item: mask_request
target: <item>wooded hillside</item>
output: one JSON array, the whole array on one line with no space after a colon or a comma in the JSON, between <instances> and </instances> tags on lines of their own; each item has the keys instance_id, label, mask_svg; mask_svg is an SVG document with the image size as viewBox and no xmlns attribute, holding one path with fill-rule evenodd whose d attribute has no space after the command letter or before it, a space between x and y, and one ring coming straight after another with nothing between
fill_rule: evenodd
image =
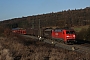
<instances>
[{"instance_id":1,"label":"wooded hillside","mask_svg":"<svg viewBox=\"0 0 90 60\"><path fill-rule=\"evenodd\" d=\"M87 7L83 9L78 9L72 10L68 9L66 12L66 10L59 12L55 12L49 13L38 15L29 16L20 18L15 18L7 20L2 21L0 22L0 26L12 28L18 28L16 27L27 28L38 28L38 27L40 23L40 27L65 27L69 26L67 27L78 26L82 26L89 25L90 23L90 7Z\"/></svg>"}]
</instances>

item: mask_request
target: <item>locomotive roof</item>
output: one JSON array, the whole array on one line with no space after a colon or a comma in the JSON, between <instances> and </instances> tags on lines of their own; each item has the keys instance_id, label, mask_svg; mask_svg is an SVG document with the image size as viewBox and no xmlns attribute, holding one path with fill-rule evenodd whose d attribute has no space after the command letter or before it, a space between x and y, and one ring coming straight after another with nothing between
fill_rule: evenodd
<instances>
[{"instance_id":1,"label":"locomotive roof","mask_svg":"<svg viewBox=\"0 0 90 60\"><path fill-rule=\"evenodd\" d=\"M56 28L56 29L53 30L74 30L72 29L65 29Z\"/></svg>"},{"instance_id":2,"label":"locomotive roof","mask_svg":"<svg viewBox=\"0 0 90 60\"><path fill-rule=\"evenodd\" d=\"M59 31L60 29L60 31L65 30L74 30L72 29L67 29L63 28L65 29L57 28L53 29L51 28L46 28L45 31L57 30Z\"/></svg>"}]
</instances>

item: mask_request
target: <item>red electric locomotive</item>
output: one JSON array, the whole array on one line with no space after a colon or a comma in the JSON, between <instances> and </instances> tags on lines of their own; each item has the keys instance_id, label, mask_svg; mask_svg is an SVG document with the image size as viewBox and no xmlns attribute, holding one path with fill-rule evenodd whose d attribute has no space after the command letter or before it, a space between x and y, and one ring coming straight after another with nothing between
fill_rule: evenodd
<instances>
[{"instance_id":1,"label":"red electric locomotive","mask_svg":"<svg viewBox=\"0 0 90 60\"><path fill-rule=\"evenodd\" d=\"M75 36L76 38L75 33L75 31L71 29L55 29L53 30L52 31L52 38L63 40L65 43L75 41Z\"/></svg>"},{"instance_id":2,"label":"red electric locomotive","mask_svg":"<svg viewBox=\"0 0 90 60\"><path fill-rule=\"evenodd\" d=\"M75 31L71 29L45 29L44 32L44 37L58 40L59 41L64 41L66 43L71 42L75 42L76 34L75 36Z\"/></svg>"}]
</instances>

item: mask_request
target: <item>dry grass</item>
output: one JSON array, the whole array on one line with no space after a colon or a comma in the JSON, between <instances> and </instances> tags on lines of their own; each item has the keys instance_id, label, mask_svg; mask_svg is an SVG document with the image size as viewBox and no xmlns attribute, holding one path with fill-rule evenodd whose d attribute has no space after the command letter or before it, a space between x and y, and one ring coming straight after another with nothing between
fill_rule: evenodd
<instances>
[{"instance_id":1,"label":"dry grass","mask_svg":"<svg viewBox=\"0 0 90 60\"><path fill-rule=\"evenodd\" d=\"M10 50L5 48L0 44L0 60L13 60L13 58L10 52Z\"/></svg>"},{"instance_id":2,"label":"dry grass","mask_svg":"<svg viewBox=\"0 0 90 60\"><path fill-rule=\"evenodd\" d=\"M3 49L1 46L0 51L0 56L1 60L7 60L8 59L9 60L90 60L90 54L83 54L72 51L69 51L61 48L55 47L52 45L38 41L33 39L27 38L20 36L13 36L13 38L10 37L6 39L0 38L0 42L3 47ZM5 59L3 58L7 58L7 59ZM2 50L2 54L1 52Z\"/></svg>"}]
</instances>

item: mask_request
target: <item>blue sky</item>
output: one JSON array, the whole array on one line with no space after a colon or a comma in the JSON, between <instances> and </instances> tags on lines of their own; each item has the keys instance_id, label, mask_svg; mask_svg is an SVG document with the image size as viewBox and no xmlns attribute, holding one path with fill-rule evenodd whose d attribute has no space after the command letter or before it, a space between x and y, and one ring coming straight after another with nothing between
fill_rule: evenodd
<instances>
[{"instance_id":1,"label":"blue sky","mask_svg":"<svg viewBox=\"0 0 90 60\"><path fill-rule=\"evenodd\" d=\"M52 12L59 12L59 11L71 9L72 10L73 9L74 11L75 7L77 9L85 8L86 7L90 7L90 0L0 0L0 21L5 20L12 19L13 18L17 18L29 16L41 14L44 14Z\"/></svg>"}]
</instances>

